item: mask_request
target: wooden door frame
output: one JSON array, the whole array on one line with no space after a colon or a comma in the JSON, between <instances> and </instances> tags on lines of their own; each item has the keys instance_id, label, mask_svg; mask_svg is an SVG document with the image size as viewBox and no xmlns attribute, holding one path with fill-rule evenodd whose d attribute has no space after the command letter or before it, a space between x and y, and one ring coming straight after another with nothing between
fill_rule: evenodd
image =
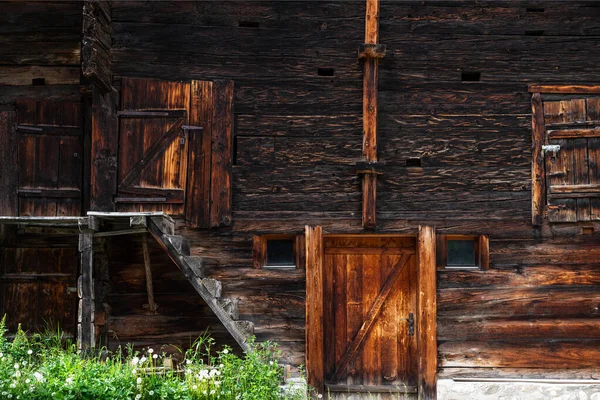
<instances>
[{"instance_id":1,"label":"wooden door frame","mask_svg":"<svg viewBox=\"0 0 600 400\"><path fill-rule=\"evenodd\" d=\"M436 400L437 360L437 330L436 281L436 241L435 228L430 226L419 226L417 236L417 308L416 323L418 370L417 386L419 400ZM307 382L317 394L324 394L324 332L323 271L323 229L319 226L305 226L306 261L306 364ZM351 235L357 237L396 236L400 235Z\"/></svg>"}]
</instances>

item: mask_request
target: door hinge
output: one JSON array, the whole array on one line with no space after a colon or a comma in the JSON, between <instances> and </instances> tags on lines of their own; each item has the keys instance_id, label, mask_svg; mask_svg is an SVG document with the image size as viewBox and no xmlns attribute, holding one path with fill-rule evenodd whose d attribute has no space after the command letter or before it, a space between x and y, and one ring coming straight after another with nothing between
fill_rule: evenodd
<instances>
[{"instance_id":1,"label":"door hinge","mask_svg":"<svg viewBox=\"0 0 600 400\"><path fill-rule=\"evenodd\" d=\"M542 152L546 153L547 152L551 152L553 156L556 156L556 154L559 150L560 151L561 146L559 145L543 145L542 148Z\"/></svg>"}]
</instances>

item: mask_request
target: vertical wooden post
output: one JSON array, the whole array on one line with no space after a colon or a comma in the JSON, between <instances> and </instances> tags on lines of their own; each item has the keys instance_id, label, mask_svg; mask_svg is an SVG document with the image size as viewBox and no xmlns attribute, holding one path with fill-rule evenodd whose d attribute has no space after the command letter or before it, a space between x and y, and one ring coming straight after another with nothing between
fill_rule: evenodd
<instances>
[{"instance_id":1,"label":"vertical wooden post","mask_svg":"<svg viewBox=\"0 0 600 400\"><path fill-rule=\"evenodd\" d=\"M0 165L3 169L0 173L0 215L7 216L14 216L18 215L18 166L17 158L18 150L16 128L16 113L13 111L4 111L0 113Z\"/></svg>"},{"instance_id":2,"label":"vertical wooden post","mask_svg":"<svg viewBox=\"0 0 600 400\"><path fill-rule=\"evenodd\" d=\"M365 160L373 162L377 160L377 107L378 85L378 68L379 58L367 57L364 62L363 95L363 156ZM363 193L362 222L364 228L374 228L376 225L376 193L377 177L373 174L364 174L362 183ZM377 44L379 39L379 0L367 0L366 10L365 33L365 44Z\"/></svg>"},{"instance_id":3,"label":"vertical wooden post","mask_svg":"<svg viewBox=\"0 0 600 400\"><path fill-rule=\"evenodd\" d=\"M538 226L542 225L543 216L545 201L545 194L544 155L542 149L545 138L545 128L541 93L534 93L531 100L532 108L532 175L532 226Z\"/></svg>"},{"instance_id":4,"label":"vertical wooden post","mask_svg":"<svg viewBox=\"0 0 600 400\"><path fill-rule=\"evenodd\" d=\"M147 235L145 232L142 236L142 246L144 262L146 282L147 293L148 303L148 309L150 314L156 314L157 308L154 300L153 285L153 281L151 268L150 257L148 247Z\"/></svg>"},{"instance_id":5,"label":"vertical wooden post","mask_svg":"<svg viewBox=\"0 0 600 400\"><path fill-rule=\"evenodd\" d=\"M322 228L319 226L311 227L306 225L305 232L306 266L306 363L307 383L319 393L323 393L324 385L324 353L323 342L324 338L323 301L323 245Z\"/></svg>"},{"instance_id":6,"label":"vertical wooden post","mask_svg":"<svg viewBox=\"0 0 600 400\"><path fill-rule=\"evenodd\" d=\"M118 132L119 126L117 111L119 104L119 94L114 88L111 92L103 93L93 85L92 114L91 173L90 183L91 189L90 209L94 211L115 211L115 206L113 198L116 193L117 185Z\"/></svg>"},{"instance_id":7,"label":"vertical wooden post","mask_svg":"<svg viewBox=\"0 0 600 400\"><path fill-rule=\"evenodd\" d=\"M428 226L420 226L418 234L418 305L416 326L417 330L418 356L418 400L435 400L437 395L436 381L437 377L437 333L436 278L436 243L435 228Z\"/></svg>"},{"instance_id":8,"label":"vertical wooden post","mask_svg":"<svg viewBox=\"0 0 600 400\"><path fill-rule=\"evenodd\" d=\"M94 299L93 276L93 230L85 229L79 234L79 247L81 266L81 271L78 280L78 294L79 300L78 315L77 338L78 348L82 350L86 350L94 347L95 342L94 323Z\"/></svg>"}]
</instances>

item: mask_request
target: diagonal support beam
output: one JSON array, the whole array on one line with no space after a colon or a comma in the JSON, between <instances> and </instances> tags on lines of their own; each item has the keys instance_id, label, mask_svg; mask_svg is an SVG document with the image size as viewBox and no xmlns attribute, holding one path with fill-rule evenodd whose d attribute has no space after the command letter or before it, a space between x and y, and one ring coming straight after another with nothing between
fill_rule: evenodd
<instances>
[{"instance_id":1,"label":"diagonal support beam","mask_svg":"<svg viewBox=\"0 0 600 400\"><path fill-rule=\"evenodd\" d=\"M353 340L347 348L343 356L339 366L332 379L333 382L338 382L347 369L350 362L353 361L371 329L374 325L394 285L411 256L410 254L404 254L395 266L385 282L369 311L358 332Z\"/></svg>"},{"instance_id":2,"label":"diagonal support beam","mask_svg":"<svg viewBox=\"0 0 600 400\"><path fill-rule=\"evenodd\" d=\"M378 64L381 56L376 57L363 52L361 55L364 59L363 98L363 157L366 161L371 162L377 161L377 122L378 72ZM363 175L362 182L363 193L362 216L362 224L364 228L376 228L376 197L377 175L368 173ZM378 44L379 38L379 0L367 0L366 10L365 31L365 46Z\"/></svg>"}]
</instances>

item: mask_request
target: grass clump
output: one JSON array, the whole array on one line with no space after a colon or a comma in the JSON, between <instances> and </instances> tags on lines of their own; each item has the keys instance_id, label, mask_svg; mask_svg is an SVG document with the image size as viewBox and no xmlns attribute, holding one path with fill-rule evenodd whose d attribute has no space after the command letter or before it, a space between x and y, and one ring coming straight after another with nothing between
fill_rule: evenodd
<instances>
[{"instance_id":1,"label":"grass clump","mask_svg":"<svg viewBox=\"0 0 600 400\"><path fill-rule=\"evenodd\" d=\"M84 400L121 399L142 400L171 399L194 400L198 399L267 400L291 399L301 397L301 393L282 393L280 387L284 368L278 363L279 353L273 343L251 344L253 350L242 357L235 356L228 347L215 352L213 339L206 337L199 338L189 350L181 354L184 358L178 369L164 369L165 360L169 357L150 347L139 352L129 347L111 353L100 351L82 356L77 350L76 345L58 334L28 336L19 328L13 340L6 339L5 318L0 323L0 398L25 400L62 399Z\"/></svg>"}]
</instances>

